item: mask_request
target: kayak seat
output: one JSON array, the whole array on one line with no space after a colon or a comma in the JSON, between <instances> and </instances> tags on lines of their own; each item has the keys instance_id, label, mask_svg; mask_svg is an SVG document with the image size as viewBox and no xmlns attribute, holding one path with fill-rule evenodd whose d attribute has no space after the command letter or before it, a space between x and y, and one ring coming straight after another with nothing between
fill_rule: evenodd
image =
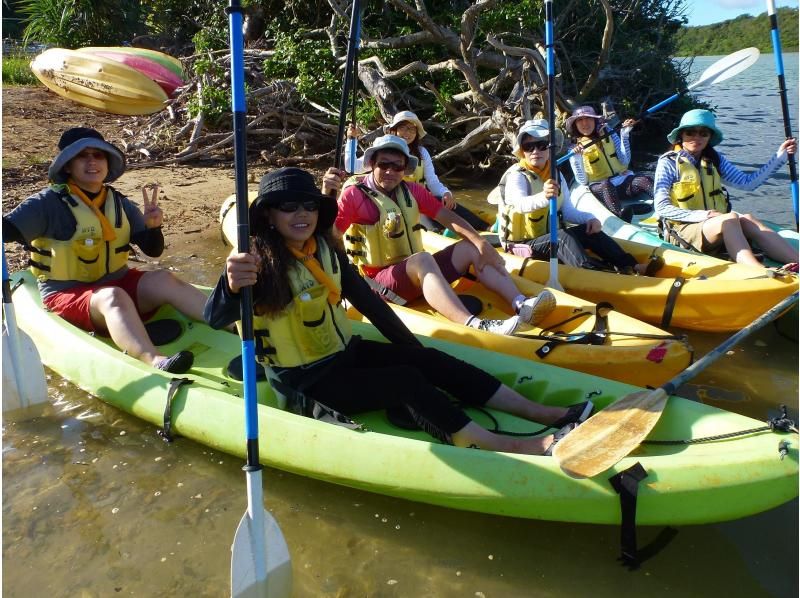
<instances>
[{"instance_id":1,"label":"kayak seat","mask_svg":"<svg viewBox=\"0 0 800 598\"><path fill-rule=\"evenodd\" d=\"M240 353L230 361L226 369L226 372L229 377L237 381L243 381L242 357ZM266 380L266 374L264 368L257 364L256 371L256 381L262 381Z\"/></svg>"},{"instance_id":2,"label":"kayak seat","mask_svg":"<svg viewBox=\"0 0 800 598\"><path fill-rule=\"evenodd\" d=\"M173 319L161 319L146 323L145 328L153 344L157 346L165 345L177 339L182 334L183 330L179 322Z\"/></svg>"},{"instance_id":3,"label":"kayak seat","mask_svg":"<svg viewBox=\"0 0 800 598\"><path fill-rule=\"evenodd\" d=\"M478 316L483 310L483 304L480 298L472 295L464 294L459 294L458 296L465 309L473 316Z\"/></svg>"}]
</instances>

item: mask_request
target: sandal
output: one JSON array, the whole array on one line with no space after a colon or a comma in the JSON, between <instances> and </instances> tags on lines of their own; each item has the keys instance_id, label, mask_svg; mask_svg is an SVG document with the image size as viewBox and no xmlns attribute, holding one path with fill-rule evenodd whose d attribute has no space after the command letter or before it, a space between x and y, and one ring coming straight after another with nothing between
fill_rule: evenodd
<instances>
[{"instance_id":1,"label":"sandal","mask_svg":"<svg viewBox=\"0 0 800 598\"><path fill-rule=\"evenodd\" d=\"M563 427L557 432L555 434L552 442L543 454L545 456L552 456L552 453L557 443L561 440L570 432L575 429L579 425L576 423L570 423Z\"/></svg>"}]
</instances>

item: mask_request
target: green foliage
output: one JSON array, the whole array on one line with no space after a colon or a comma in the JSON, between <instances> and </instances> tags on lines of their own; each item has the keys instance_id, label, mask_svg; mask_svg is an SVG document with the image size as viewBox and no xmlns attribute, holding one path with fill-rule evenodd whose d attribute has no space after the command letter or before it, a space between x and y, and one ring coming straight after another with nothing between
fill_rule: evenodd
<instances>
[{"instance_id":1,"label":"green foliage","mask_svg":"<svg viewBox=\"0 0 800 598\"><path fill-rule=\"evenodd\" d=\"M140 19L140 4L138 0L118 0L99 2L91 0L18 0L16 6L25 19L25 28L23 38L25 42L41 42L69 48L74 48L92 45L116 45L132 36L136 30Z\"/></svg>"},{"instance_id":2,"label":"green foliage","mask_svg":"<svg viewBox=\"0 0 800 598\"><path fill-rule=\"evenodd\" d=\"M677 46L675 55L682 56L715 55L724 55L745 47L753 46L766 53L772 53L771 26L766 12L756 17L743 15L734 19L710 25L695 27L683 27L676 37ZM783 52L798 52L798 9L785 7L776 9Z\"/></svg>"},{"instance_id":3,"label":"green foliage","mask_svg":"<svg viewBox=\"0 0 800 598\"><path fill-rule=\"evenodd\" d=\"M29 65L31 57L23 54L24 55L4 55L2 59L2 83L6 85L35 85L39 84Z\"/></svg>"},{"instance_id":4,"label":"green foliage","mask_svg":"<svg viewBox=\"0 0 800 598\"><path fill-rule=\"evenodd\" d=\"M294 81L302 98L327 103L332 106L338 106L342 87L343 71L339 70L327 41L319 39L308 39L305 30L299 28L288 32L279 31L275 35L275 54L264 61L264 72L267 77L289 79Z\"/></svg>"},{"instance_id":5,"label":"green foliage","mask_svg":"<svg viewBox=\"0 0 800 598\"><path fill-rule=\"evenodd\" d=\"M192 119L202 111L205 115L207 123L212 127L220 123L230 112L230 90L228 85L217 85L212 82L225 81L225 73L220 64L202 56L195 61L194 68L195 73L211 84L202 84L199 96L195 94L188 102L187 108Z\"/></svg>"},{"instance_id":6,"label":"green foliage","mask_svg":"<svg viewBox=\"0 0 800 598\"><path fill-rule=\"evenodd\" d=\"M370 95L366 97L361 98L356 108L356 118L358 123L371 127L375 126L383 120L377 103Z\"/></svg>"}]
</instances>

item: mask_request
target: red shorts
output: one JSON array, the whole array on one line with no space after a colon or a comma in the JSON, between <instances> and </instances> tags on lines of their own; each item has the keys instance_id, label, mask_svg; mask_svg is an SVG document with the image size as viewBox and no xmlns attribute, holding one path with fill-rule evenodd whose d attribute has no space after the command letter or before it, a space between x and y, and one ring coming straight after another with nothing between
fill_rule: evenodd
<instances>
[{"instance_id":1,"label":"red shorts","mask_svg":"<svg viewBox=\"0 0 800 598\"><path fill-rule=\"evenodd\" d=\"M407 301L412 301L422 296L422 289L416 286L409 277L406 271L407 259L399 263L389 266L381 270L372 277L376 282L387 288ZM452 261L452 254L456 244L454 244L432 255L447 282L452 283L459 279L463 275L454 268Z\"/></svg>"},{"instance_id":2,"label":"red shorts","mask_svg":"<svg viewBox=\"0 0 800 598\"><path fill-rule=\"evenodd\" d=\"M142 314L138 303L138 284L145 272L131 267L123 277L115 281L99 284L79 284L65 291L53 293L43 301L45 308L63 318L74 325L86 331L94 332L95 328L91 320L90 309L90 302L92 294L99 289L111 287L118 287L124 290L132 299L143 320L149 319L155 313L155 309L147 314Z\"/></svg>"}]
</instances>

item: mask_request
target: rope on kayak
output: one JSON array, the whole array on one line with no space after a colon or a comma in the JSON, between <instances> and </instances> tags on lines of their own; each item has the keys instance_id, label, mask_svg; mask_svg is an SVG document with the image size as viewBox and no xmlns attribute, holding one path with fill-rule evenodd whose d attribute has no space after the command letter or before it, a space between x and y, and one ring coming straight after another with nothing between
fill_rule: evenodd
<instances>
[{"instance_id":1,"label":"rope on kayak","mask_svg":"<svg viewBox=\"0 0 800 598\"><path fill-rule=\"evenodd\" d=\"M711 436L693 439L669 440L644 440L642 444L663 445L684 445L706 443L759 433L770 431L781 432L790 432L799 433L794 421L788 417L787 409L786 405L780 405L781 412L778 416L768 419L765 426L746 430Z\"/></svg>"}]
</instances>

